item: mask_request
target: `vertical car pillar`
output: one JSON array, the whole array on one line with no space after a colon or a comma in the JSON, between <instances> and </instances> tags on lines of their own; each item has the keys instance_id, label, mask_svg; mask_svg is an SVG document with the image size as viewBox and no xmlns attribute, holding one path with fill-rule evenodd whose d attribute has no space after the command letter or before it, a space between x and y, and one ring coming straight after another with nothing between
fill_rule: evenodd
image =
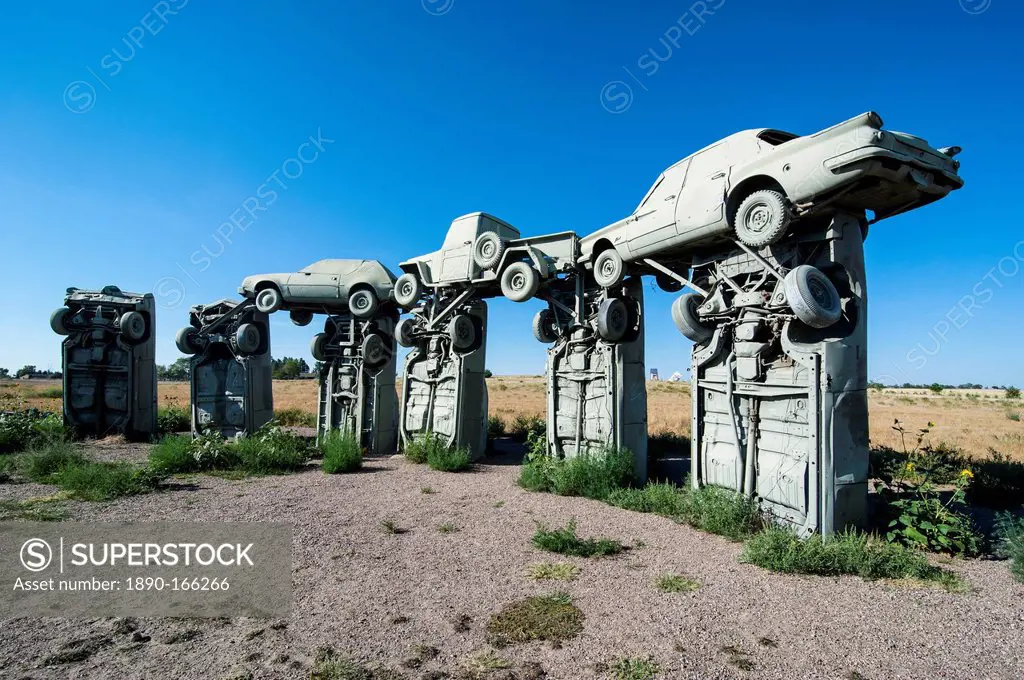
<instances>
[{"instance_id":1,"label":"vertical car pillar","mask_svg":"<svg viewBox=\"0 0 1024 680\"><path fill-rule=\"evenodd\" d=\"M595 287L584 290L581 277L578 288L553 296L549 307L534 318L534 334L541 342L553 342L547 357L547 441L549 453L560 458L595 453L608 447L628 450L633 454L635 478L642 483L647 479L647 408L644 358L643 288L640 278L631 279L605 294Z\"/></svg>"},{"instance_id":2,"label":"vertical car pillar","mask_svg":"<svg viewBox=\"0 0 1024 680\"><path fill-rule=\"evenodd\" d=\"M711 293L685 310L675 309L683 317L681 329L698 330L692 361L692 438L691 477L694 485L715 484L758 498L766 513L805 536L816 531L826 536L849 527L864 527L867 520L868 423L866 387L867 307L863 249L865 223L862 217L841 215L822 226L817 235L791 239L752 254L749 249L695 266L696 277ZM728 316L733 322L713 327L700 325L699 314ZM744 289L741 294L723 294L723 276ZM771 314L774 305L789 304L787 313ZM769 283L763 290L757 287L762 280Z\"/></svg>"},{"instance_id":3,"label":"vertical car pillar","mask_svg":"<svg viewBox=\"0 0 1024 680\"><path fill-rule=\"evenodd\" d=\"M400 396L400 433L403 447L415 439L430 433L437 435L450 447L467 449L474 460L483 458L487 447L487 390L485 378L487 308L485 301L464 295L454 300L432 300L427 306L443 311L439 314L402 319L396 331L399 343L412 349L406 358Z\"/></svg>"},{"instance_id":4,"label":"vertical car pillar","mask_svg":"<svg viewBox=\"0 0 1024 680\"><path fill-rule=\"evenodd\" d=\"M51 327L56 333L66 336L62 343L63 397L63 421L78 434L100 436L118 433L138 440L156 433L156 420L155 307L153 295L122 292L117 286L106 286L100 292L68 288L64 304L51 315Z\"/></svg>"},{"instance_id":5,"label":"vertical car pillar","mask_svg":"<svg viewBox=\"0 0 1024 680\"><path fill-rule=\"evenodd\" d=\"M361 448L371 454L394 454L397 449L396 416L396 351L394 334L397 314L391 312L368 320L357 318L349 313L327 316L323 332L314 336L311 349L314 358L322 363L319 374L318 421L318 441L332 430L339 430L356 438Z\"/></svg>"},{"instance_id":6,"label":"vertical car pillar","mask_svg":"<svg viewBox=\"0 0 1024 680\"><path fill-rule=\"evenodd\" d=\"M258 311L251 301L236 301L224 299L207 305L197 305L190 309L190 325L181 329L176 336L176 344L180 352L192 356L190 363L191 422L194 436L206 431L215 431L225 437L234 437L253 433L273 417L272 377L268 315Z\"/></svg>"}]
</instances>

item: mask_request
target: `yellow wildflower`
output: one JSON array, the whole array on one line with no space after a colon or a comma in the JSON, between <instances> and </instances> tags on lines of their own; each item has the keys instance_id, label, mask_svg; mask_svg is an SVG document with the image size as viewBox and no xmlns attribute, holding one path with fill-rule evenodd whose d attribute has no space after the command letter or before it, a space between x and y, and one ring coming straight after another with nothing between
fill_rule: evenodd
<instances>
[{"instance_id":1,"label":"yellow wildflower","mask_svg":"<svg viewBox=\"0 0 1024 680\"><path fill-rule=\"evenodd\" d=\"M973 472L969 469L964 469L960 472L961 477L968 478L973 478L974 476Z\"/></svg>"}]
</instances>

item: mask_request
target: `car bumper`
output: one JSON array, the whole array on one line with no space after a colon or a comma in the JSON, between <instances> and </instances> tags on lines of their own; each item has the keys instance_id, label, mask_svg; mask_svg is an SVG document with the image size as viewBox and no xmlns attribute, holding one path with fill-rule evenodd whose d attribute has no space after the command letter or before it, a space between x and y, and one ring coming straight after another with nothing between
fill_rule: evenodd
<instances>
[{"instance_id":1,"label":"car bumper","mask_svg":"<svg viewBox=\"0 0 1024 680\"><path fill-rule=\"evenodd\" d=\"M835 175L858 170L863 174L871 175L893 182L912 182L926 193L944 194L963 186L963 182L953 166L952 159L945 161L937 155L894 141L891 146L866 146L827 159L824 163L825 168Z\"/></svg>"}]
</instances>

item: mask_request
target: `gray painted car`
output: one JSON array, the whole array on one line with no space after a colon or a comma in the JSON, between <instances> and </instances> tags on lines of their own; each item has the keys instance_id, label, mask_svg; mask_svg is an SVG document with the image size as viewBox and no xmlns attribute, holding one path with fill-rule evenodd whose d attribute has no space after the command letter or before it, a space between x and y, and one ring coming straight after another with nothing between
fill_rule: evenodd
<instances>
[{"instance_id":1,"label":"gray painted car","mask_svg":"<svg viewBox=\"0 0 1024 680\"><path fill-rule=\"evenodd\" d=\"M311 322L314 313L338 313L350 310L358 318L372 318L381 304L393 301L395 276L386 266L375 260L345 259L324 259L316 262L294 273L264 274L246 277L237 291L242 295L254 299L259 312L272 313L280 309L290 309L293 323L303 326Z\"/></svg>"},{"instance_id":2,"label":"gray painted car","mask_svg":"<svg viewBox=\"0 0 1024 680\"><path fill-rule=\"evenodd\" d=\"M854 212L872 211L876 221L928 204L963 186L959 176L958 147L932 148L925 140L903 133L882 130L883 122L879 115L871 111L806 137L771 129L746 130L732 135L676 163L660 175L633 214L581 239L581 261L592 264L595 278L604 286L616 285L626 272L624 264L658 256L677 259L695 248L735 238L753 248L779 241L792 227L811 223L803 218L843 211Z\"/></svg>"}]
</instances>

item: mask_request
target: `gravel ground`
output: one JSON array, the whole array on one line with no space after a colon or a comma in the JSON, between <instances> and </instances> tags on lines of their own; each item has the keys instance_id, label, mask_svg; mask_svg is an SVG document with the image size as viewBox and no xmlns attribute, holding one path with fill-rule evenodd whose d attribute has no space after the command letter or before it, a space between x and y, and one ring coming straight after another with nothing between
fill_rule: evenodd
<instances>
[{"instance_id":1,"label":"gravel ground","mask_svg":"<svg viewBox=\"0 0 1024 680\"><path fill-rule=\"evenodd\" d=\"M327 476L315 469L289 476L231 480L198 475L171 491L104 504L73 503L75 520L286 521L294 524L293 573L295 604L291 617L282 621L171 619L17 619L0 621L0 678L149 678L308 677L316 649L323 646L399 671L407 678L440 678L439 670L455 675L468 658L488 649L510 661L510 668L481 678L539 678L538 663L549 679L611 678L604 665L622 657L654 657L662 678L1024 678L1024 586L1013 581L1005 562L957 560L948 565L967 579L973 591L963 594L844 577L824 578L779 575L737 562L741 546L658 517L624 511L589 500L528 493L515 485L519 467L492 463L465 474L438 473L395 457L370 460L361 474ZM484 640L488 618L511 600L564 589L586 616L582 635L559 645L537 642L493 651ZM558 526L575 516L581 536L608 536L635 546L622 556L598 559L562 558L536 550L529 542L538 519ZM574 582L533 581L523 576L528 564L565 559L583 570ZM654 588L654 581L666 572L687 575L703 585L692 593L666 594ZM45 667L42 660L74 642L97 650L82 661ZM48 486L0 484L0 499L24 498L53 492ZM414 671L402 667L416 644L434 646L440 653ZM381 532L380 523L388 518L408 532L394 535ZM144 457L146 447L125 446L125 457ZM442 535L436 526L449 521L460 531ZM102 457L116 457L108 444Z\"/></svg>"}]
</instances>

